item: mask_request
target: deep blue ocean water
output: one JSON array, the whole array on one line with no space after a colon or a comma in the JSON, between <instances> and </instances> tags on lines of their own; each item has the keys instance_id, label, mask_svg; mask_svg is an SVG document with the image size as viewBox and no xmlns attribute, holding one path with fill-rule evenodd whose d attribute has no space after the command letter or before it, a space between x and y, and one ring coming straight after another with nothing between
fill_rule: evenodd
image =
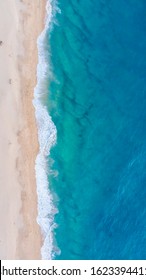
<instances>
[{"instance_id":1,"label":"deep blue ocean water","mask_svg":"<svg viewBox=\"0 0 146 280\"><path fill-rule=\"evenodd\" d=\"M146 259L146 4L145 0L58 0L58 6L61 12L56 14L56 22L48 35L48 43L50 47L52 78L48 75L49 85L47 102L48 110L57 129L57 144L52 148L48 164L54 172L59 172L57 176L49 175L50 189L53 195L54 203L58 209L58 214L54 215L57 227L54 231L57 246L61 251L60 255L56 255L56 259L80 260L85 259L89 260L108 259Z\"/></svg>"}]
</instances>

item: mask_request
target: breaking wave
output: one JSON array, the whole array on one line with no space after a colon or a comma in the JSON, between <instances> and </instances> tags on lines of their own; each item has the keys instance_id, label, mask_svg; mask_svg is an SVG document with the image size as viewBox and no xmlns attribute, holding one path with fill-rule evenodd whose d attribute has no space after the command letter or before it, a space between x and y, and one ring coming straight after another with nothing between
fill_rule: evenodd
<instances>
[{"instance_id":1,"label":"breaking wave","mask_svg":"<svg viewBox=\"0 0 146 280\"><path fill-rule=\"evenodd\" d=\"M38 214L37 221L40 226L44 241L41 250L42 259L53 259L58 249L54 246L55 243L53 235L53 231L56 226L54 222L54 216L57 212L57 210L53 203L53 198L51 193L49 189L48 174L48 163L47 159L50 153L50 150L53 145L55 145L57 137L57 131L55 125L52 120L47 110L47 108L44 104L44 99L47 94L48 90L48 81L52 74L50 69L49 62L49 49L47 39L47 35L51 28L54 21L55 15L58 10L57 6L55 1L48 0L47 2L46 9L47 13L45 27L43 31L39 37L37 42L38 48L38 55L37 78L37 84L34 90L34 95L33 104L35 108L35 113L37 124L38 129L39 151L36 160L35 168L38 200Z\"/></svg>"}]
</instances>

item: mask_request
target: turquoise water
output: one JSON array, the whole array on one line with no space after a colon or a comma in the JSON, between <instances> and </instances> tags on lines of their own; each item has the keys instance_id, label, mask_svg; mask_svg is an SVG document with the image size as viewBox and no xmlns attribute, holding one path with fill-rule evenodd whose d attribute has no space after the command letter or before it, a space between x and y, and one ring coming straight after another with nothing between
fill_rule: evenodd
<instances>
[{"instance_id":1,"label":"turquoise water","mask_svg":"<svg viewBox=\"0 0 146 280\"><path fill-rule=\"evenodd\" d=\"M58 0L58 6L62 12L56 14L55 23L48 35L48 43L50 47L52 78L48 75L49 86L47 102L48 110L57 129L57 144L51 149L51 153L48 159L48 165L56 175L48 175L51 191L55 205L59 212L54 217L57 228L53 231L60 254L54 258L59 259L146 259L146 108L146 2L142 0L68 0Z\"/></svg>"}]
</instances>

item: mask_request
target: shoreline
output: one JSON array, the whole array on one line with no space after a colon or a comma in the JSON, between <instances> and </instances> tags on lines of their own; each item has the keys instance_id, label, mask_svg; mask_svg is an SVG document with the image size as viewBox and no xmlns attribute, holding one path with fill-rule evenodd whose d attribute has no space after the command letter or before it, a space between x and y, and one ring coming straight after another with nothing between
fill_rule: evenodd
<instances>
[{"instance_id":1,"label":"shoreline","mask_svg":"<svg viewBox=\"0 0 146 280\"><path fill-rule=\"evenodd\" d=\"M41 259L41 254L42 238L40 228L36 221L37 215L37 199L35 169L35 161L39 149L38 144L38 135L35 117L35 112L32 103L34 95L34 89L36 85L36 75L38 59L37 48L37 39L44 27L45 16L46 0L36 0L31 2L28 0L5 0L0 6L1 15L0 19L2 23L1 26L5 26L5 29L0 28L0 40L2 40L2 45L0 46L1 72L3 72L0 82L0 124L1 128L0 139L0 154L2 159L0 167L0 185L1 189L0 210L0 219L1 223L0 238L0 254L1 259Z\"/></svg>"}]
</instances>

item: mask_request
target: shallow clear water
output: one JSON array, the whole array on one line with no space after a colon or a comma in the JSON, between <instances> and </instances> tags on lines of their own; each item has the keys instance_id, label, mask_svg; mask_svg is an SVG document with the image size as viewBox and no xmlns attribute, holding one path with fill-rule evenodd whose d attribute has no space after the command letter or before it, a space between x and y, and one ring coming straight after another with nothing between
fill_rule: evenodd
<instances>
[{"instance_id":1,"label":"shallow clear water","mask_svg":"<svg viewBox=\"0 0 146 280\"><path fill-rule=\"evenodd\" d=\"M56 13L56 23L47 35L48 45L50 45L52 79L48 73L48 86L47 108L57 129L57 144L51 150L51 154L48 158L48 169L57 175L48 175L49 187L53 196L54 204L59 211L55 216L55 222L58 226L54 231L56 242L61 252L60 255L56 255L56 259L146 259L146 127L146 11L146 4L144 0L139 1L135 0L59 0L58 5L62 13Z\"/></svg>"}]
</instances>

